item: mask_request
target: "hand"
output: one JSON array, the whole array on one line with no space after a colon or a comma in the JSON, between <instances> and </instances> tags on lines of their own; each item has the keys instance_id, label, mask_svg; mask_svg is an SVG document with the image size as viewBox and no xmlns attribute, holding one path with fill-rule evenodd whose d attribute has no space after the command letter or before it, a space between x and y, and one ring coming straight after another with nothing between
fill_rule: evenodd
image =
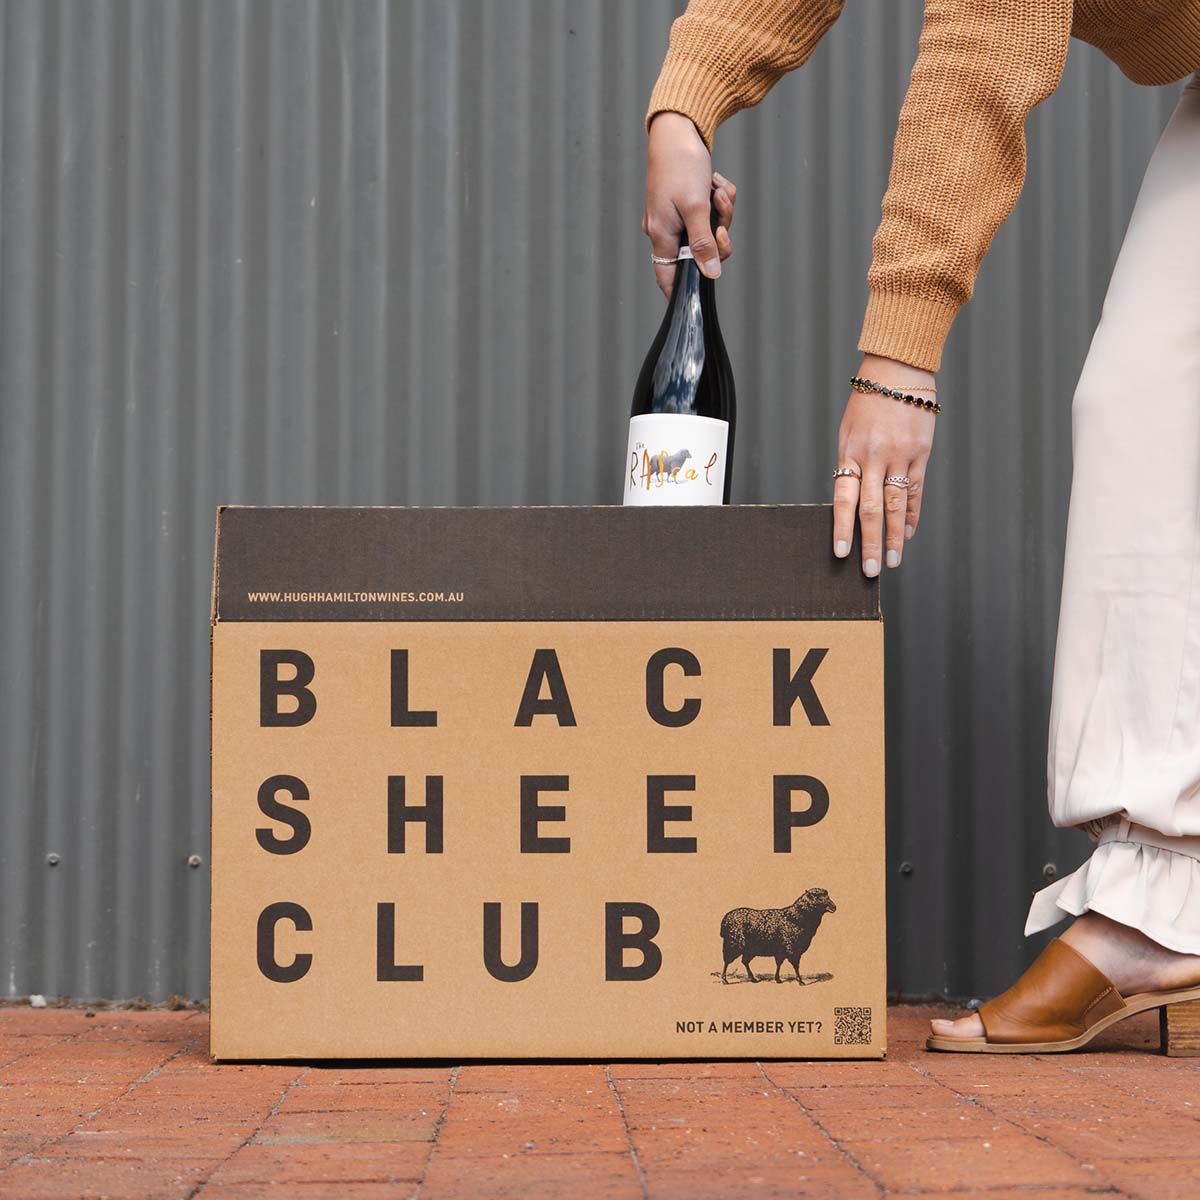
<instances>
[{"instance_id":1,"label":"hand","mask_svg":"<svg viewBox=\"0 0 1200 1200\"><path fill-rule=\"evenodd\" d=\"M887 396L852 391L839 429L837 465L857 467L863 477L839 476L834 479L833 520L834 555L848 556L853 538L856 507L861 527L861 558L865 575L877 576L883 561L891 568L900 564L904 541L912 537L918 524L926 468L932 445L936 415L930 411ZM916 392L921 386L933 386L934 373L893 360L867 354L857 374L890 387ZM883 482L886 475L907 475L910 481L908 489ZM917 393L933 399L932 392Z\"/></svg>"},{"instance_id":2,"label":"hand","mask_svg":"<svg viewBox=\"0 0 1200 1200\"><path fill-rule=\"evenodd\" d=\"M713 171L709 151L692 121L682 114L664 111L655 116L650 124L645 206L642 227L651 241L653 253L662 257L675 257L678 253L681 233L686 227L689 245L702 273L715 279L721 273L720 263L733 252L728 230L732 222L737 189L733 183ZM669 298L675 275L675 265L654 266L659 289ZM710 190L716 188L712 195L719 216L715 236L710 227Z\"/></svg>"}]
</instances>

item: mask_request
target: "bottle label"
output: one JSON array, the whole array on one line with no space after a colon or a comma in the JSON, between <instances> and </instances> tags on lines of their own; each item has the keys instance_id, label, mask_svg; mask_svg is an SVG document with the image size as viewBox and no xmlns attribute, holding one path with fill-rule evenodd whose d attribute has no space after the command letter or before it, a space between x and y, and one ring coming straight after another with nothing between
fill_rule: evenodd
<instances>
[{"instance_id":1,"label":"bottle label","mask_svg":"<svg viewBox=\"0 0 1200 1200\"><path fill-rule=\"evenodd\" d=\"M729 422L719 419L688 414L654 413L631 417L624 489L624 505L674 504L679 505L723 504Z\"/></svg>"}]
</instances>

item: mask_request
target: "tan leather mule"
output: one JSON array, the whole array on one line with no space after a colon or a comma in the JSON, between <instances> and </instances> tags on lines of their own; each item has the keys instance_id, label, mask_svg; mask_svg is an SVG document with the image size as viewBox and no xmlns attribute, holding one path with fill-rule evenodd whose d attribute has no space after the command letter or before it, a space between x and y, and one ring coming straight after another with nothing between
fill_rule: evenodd
<instances>
[{"instance_id":1,"label":"tan leather mule","mask_svg":"<svg viewBox=\"0 0 1200 1200\"><path fill-rule=\"evenodd\" d=\"M930 1035L926 1042L927 1049L979 1053L1043 1053L1067 1051L1084 1046L1102 1030L1130 1015L1156 1007L1161 1009L1160 1030L1163 1052L1172 1055L1200 1055L1200 985L1178 989L1138 993L1124 998L1108 978L1072 946L1057 937L1050 941L1021 977L1007 991L981 1005L978 1012L985 1028L985 1037L964 1038Z\"/></svg>"}]
</instances>

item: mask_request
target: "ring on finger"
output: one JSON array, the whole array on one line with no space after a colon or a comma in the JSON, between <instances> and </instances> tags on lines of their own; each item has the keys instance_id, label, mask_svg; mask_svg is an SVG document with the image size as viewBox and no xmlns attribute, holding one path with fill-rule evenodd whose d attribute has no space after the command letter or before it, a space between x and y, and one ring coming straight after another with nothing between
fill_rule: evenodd
<instances>
[{"instance_id":1,"label":"ring on finger","mask_svg":"<svg viewBox=\"0 0 1200 1200\"><path fill-rule=\"evenodd\" d=\"M844 466L836 468L832 474L834 477L843 476L851 476L861 481L862 476L861 472L850 466Z\"/></svg>"},{"instance_id":2,"label":"ring on finger","mask_svg":"<svg viewBox=\"0 0 1200 1200\"><path fill-rule=\"evenodd\" d=\"M884 485L891 484L898 486L910 487L910 478L906 475L889 475L884 478Z\"/></svg>"}]
</instances>

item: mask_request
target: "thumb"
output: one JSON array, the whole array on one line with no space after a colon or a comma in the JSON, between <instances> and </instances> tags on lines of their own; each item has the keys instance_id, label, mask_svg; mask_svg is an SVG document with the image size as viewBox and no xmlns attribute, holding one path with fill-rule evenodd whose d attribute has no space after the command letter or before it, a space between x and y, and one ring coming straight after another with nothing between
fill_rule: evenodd
<instances>
[{"instance_id":1,"label":"thumb","mask_svg":"<svg viewBox=\"0 0 1200 1200\"><path fill-rule=\"evenodd\" d=\"M689 247L703 274L716 279L721 273L721 265L716 242L709 223L709 207L707 201L703 204L689 209L685 216Z\"/></svg>"}]
</instances>

